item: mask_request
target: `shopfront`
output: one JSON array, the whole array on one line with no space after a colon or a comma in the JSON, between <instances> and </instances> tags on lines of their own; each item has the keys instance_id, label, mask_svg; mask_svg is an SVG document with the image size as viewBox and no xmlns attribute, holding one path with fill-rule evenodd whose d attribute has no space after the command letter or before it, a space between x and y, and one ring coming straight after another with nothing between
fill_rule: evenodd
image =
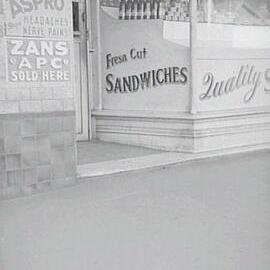
<instances>
[{"instance_id":1,"label":"shopfront","mask_svg":"<svg viewBox=\"0 0 270 270\"><path fill-rule=\"evenodd\" d=\"M76 0L69 1L59 0L52 1L40 0L0 0L0 62L1 66L0 73L0 162L1 196L6 197L35 192L76 182L76 141L96 139L193 154L205 152L210 156L214 153L240 152L245 149L264 149L270 146L270 7L267 0L170 0L98 0L94 1Z\"/></svg>"},{"instance_id":2,"label":"shopfront","mask_svg":"<svg viewBox=\"0 0 270 270\"><path fill-rule=\"evenodd\" d=\"M100 82L99 93L94 93L98 100L91 113L95 123L95 136L102 140L132 144L161 149L192 153L218 151L220 152L234 148L239 150L250 147L257 149L266 147L269 142L269 112L270 98L269 93L270 83L269 79L270 69L269 55L270 8L267 0L210 0L190 1L183 0L159 1L104 1L100 2L99 14L100 64Z\"/></svg>"}]
</instances>

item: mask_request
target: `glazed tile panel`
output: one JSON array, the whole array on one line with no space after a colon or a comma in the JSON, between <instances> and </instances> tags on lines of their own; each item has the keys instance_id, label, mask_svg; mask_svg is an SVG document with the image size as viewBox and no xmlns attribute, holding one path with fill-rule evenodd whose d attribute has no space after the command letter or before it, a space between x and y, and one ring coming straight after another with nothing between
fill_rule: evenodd
<instances>
[{"instance_id":1,"label":"glazed tile panel","mask_svg":"<svg viewBox=\"0 0 270 270\"><path fill-rule=\"evenodd\" d=\"M75 183L76 170L75 147L75 117L73 112L60 112L56 113L40 114L0 115L0 199L34 193L60 186Z\"/></svg>"}]
</instances>

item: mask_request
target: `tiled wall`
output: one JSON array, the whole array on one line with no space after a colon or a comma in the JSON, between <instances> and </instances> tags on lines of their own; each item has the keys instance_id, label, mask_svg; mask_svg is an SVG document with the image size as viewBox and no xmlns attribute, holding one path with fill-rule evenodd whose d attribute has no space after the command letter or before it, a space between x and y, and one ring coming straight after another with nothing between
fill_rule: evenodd
<instances>
[{"instance_id":1,"label":"tiled wall","mask_svg":"<svg viewBox=\"0 0 270 270\"><path fill-rule=\"evenodd\" d=\"M73 62L73 42L71 1L64 1L65 7L60 11L54 10L50 11L42 5L26 14L18 13L14 19L11 15L9 1L3 1L4 7L0 12L0 199L14 197L34 193L75 182L76 168L75 119ZM16 68L21 71L26 69L20 69L18 64L19 58L11 54L8 45L9 39L17 39L25 41L35 39L38 48L39 40L60 40L68 43L69 52L65 59L71 68L71 80L48 81L36 80L11 81L8 75L9 70ZM31 35L26 37L21 31L24 26L28 27L24 20L24 16L40 17L49 15L55 18L66 18L68 31L66 36L50 36L47 27L43 24L44 36ZM29 56L32 67L28 72L41 70L34 65L36 53ZM10 65L15 61L17 65L10 69ZM53 56L46 54L46 59L50 60ZM50 66L51 70L57 70Z\"/></svg>"},{"instance_id":2,"label":"tiled wall","mask_svg":"<svg viewBox=\"0 0 270 270\"><path fill-rule=\"evenodd\" d=\"M75 183L76 179L75 136L75 119L74 112L53 112L55 113L27 114L10 114L0 115L0 199L35 193L56 187Z\"/></svg>"},{"instance_id":3,"label":"tiled wall","mask_svg":"<svg viewBox=\"0 0 270 270\"><path fill-rule=\"evenodd\" d=\"M68 111L75 110L74 105L74 91L72 87L71 82L61 82L53 84L51 83L36 85L31 85L23 83L20 85L12 83L3 82L2 83L0 79L1 84L0 91L0 114L15 113L42 112L64 111Z\"/></svg>"}]
</instances>

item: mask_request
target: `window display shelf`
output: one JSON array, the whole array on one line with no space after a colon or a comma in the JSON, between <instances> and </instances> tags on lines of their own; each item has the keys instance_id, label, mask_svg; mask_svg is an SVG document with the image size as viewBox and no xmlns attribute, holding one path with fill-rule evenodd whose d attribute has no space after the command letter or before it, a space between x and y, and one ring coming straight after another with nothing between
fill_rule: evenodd
<instances>
[{"instance_id":1,"label":"window display shelf","mask_svg":"<svg viewBox=\"0 0 270 270\"><path fill-rule=\"evenodd\" d=\"M261 26L270 25L270 2L267 0L256 0L258 1L250 0L197 0L198 6L198 22L241 25L254 25ZM177 21L190 21L190 6L190 0L101 0L101 6L108 10L112 15L114 17L120 20L154 20Z\"/></svg>"},{"instance_id":2,"label":"window display shelf","mask_svg":"<svg viewBox=\"0 0 270 270\"><path fill-rule=\"evenodd\" d=\"M217 47L250 48L254 48L259 49L270 48L270 26L265 26L265 27L249 25L246 26L242 25L227 24L213 23L197 23L197 38L199 47ZM170 21L164 21L163 28L163 34L164 38L168 40L184 46L189 46L189 30L190 28L189 23L184 22Z\"/></svg>"},{"instance_id":3,"label":"window display shelf","mask_svg":"<svg viewBox=\"0 0 270 270\"><path fill-rule=\"evenodd\" d=\"M270 25L270 4L268 0L256 0L258 1L250 0L198 0L198 22L219 23L224 24L245 25L268 26Z\"/></svg>"}]
</instances>

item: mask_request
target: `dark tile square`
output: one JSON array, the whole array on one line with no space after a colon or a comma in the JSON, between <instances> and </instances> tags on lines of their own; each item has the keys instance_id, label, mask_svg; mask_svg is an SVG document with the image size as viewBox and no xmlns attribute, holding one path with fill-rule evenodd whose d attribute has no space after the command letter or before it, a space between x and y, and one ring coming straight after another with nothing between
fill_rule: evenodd
<instances>
[{"instance_id":1,"label":"dark tile square","mask_svg":"<svg viewBox=\"0 0 270 270\"><path fill-rule=\"evenodd\" d=\"M50 142L51 148L64 148L64 133L60 132L58 133L54 133L50 135Z\"/></svg>"},{"instance_id":2,"label":"dark tile square","mask_svg":"<svg viewBox=\"0 0 270 270\"><path fill-rule=\"evenodd\" d=\"M35 168L30 168L32 169L27 169L23 170L22 175L23 173L23 181L24 185L27 185L28 186L36 183L37 181L37 172Z\"/></svg>"},{"instance_id":3,"label":"dark tile square","mask_svg":"<svg viewBox=\"0 0 270 270\"><path fill-rule=\"evenodd\" d=\"M41 181L43 182L39 182L38 185L38 189L42 191L50 189L52 186L52 185L51 181Z\"/></svg>"},{"instance_id":4,"label":"dark tile square","mask_svg":"<svg viewBox=\"0 0 270 270\"><path fill-rule=\"evenodd\" d=\"M53 165L52 168L52 173L53 179L58 179L65 178L66 172L65 173L65 168L64 164L62 164L58 166Z\"/></svg>"},{"instance_id":5,"label":"dark tile square","mask_svg":"<svg viewBox=\"0 0 270 270\"><path fill-rule=\"evenodd\" d=\"M45 150L41 150L37 152L38 158L38 165L50 165L51 163L50 151Z\"/></svg>"},{"instance_id":6,"label":"dark tile square","mask_svg":"<svg viewBox=\"0 0 270 270\"><path fill-rule=\"evenodd\" d=\"M65 163L68 164L74 164L76 163L75 152L75 147L68 147L70 148L66 148L65 151Z\"/></svg>"},{"instance_id":7,"label":"dark tile square","mask_svg":"<svg viewBox=\"0 0 270 270\"><path fill-rule=\"evenodd\" d=\"M4 143L4 139L2 138L0 138L0 153L4 153L5 151Z\"/></svg>"},{"instance_id":8,"label":"dark tile square","mask_svg":"<svg viewBox=\"0 0 270 270\"><path fill-rule=\"evenodd\" d=\"M37 134L48 134L50 131L50 122L48 118L43 118L35 120L37 121Z\"/></svg>"},{"instance_id":9,"label":"dark tile square","mask_svg":"<svg viewBox=\"0 0 270 270\"><path fill-rule=\"evenodd\" d=\"M8 120L4 122L4 130L5 136L20 136L20 122L15 120Z\"/></svg>"},{"instance_id":10,"label":"dark tile square","mask_svg":"<svg viewBox=\"0 0 270 270\"><path fill-rule=\"evenodd\" d=\"M21 133L22 131L22 136L31 136L36 135L36 120L34 119L24 119L22 122L22 126Z\"/></svg>"},{"instance_id":11,"label":"dark tile square","mask_svg":"<svg viewBox=\"0 0 270 270\"><path fill-rule=\"evenodd\" d=\"M0 120L0 138L4 137L4 121L2 120Z\"/></svg>"},{"instance_id":12,"label":"dark tile square","mask_svg":"<svg viewBox=\"0 0 270 270\"><path fill-rule=\"evenodd\" d=\"M22 192L23 190L24 194L29 195L34 194L38 191L37 187L37 183L32 183L34 184L24 185L22 188Z\"/></svg>"},{"instance_id":13,"label":"dark tile square","mask_svg":"<svg viewBox=\"0 0 270 270\"><path fill-rule=\"evenodd\" d=\"M59 132L63 130L63 118L61 117L53 117L55 118L51 118L50 121L50 132L52 133Z\"/></svg>"},{"instance_id":14,"label":"dark tile square","mask_svg":"<svg viewBox=\"0 0 270 270\"><path fill-rule=\"evenodd\" d=\"M20 148L22 148L22 152L26 152L35 151L36 144L35 143L35 136L30 136L32 137L23 137L22 140L22 145L21 143L22 147Z\"/></svg>"},{"instance_id":15,"label":"dark tile square","mask_svg":"<svg viewBox=\"0 0 270 270\"><path fill-rule=\"evenodd\" d=\"M75 122L74 117L64 117L63 122L63 130L65 131L69 131L74 132L75 128Z\"/></svg>"},{"instance_id":16,"label":"dark tile square","mask_svg":"<svg viewBox=\"0 0 270 270\"><path fill-rule=\"evenodd\" d=\"M21 152L21 138L17 136L18 137L12 136L7 136L5 139L5 152L9 154L14 154L18 153L17 154Z\"/></svg>"},{"instance_id":17,"label":"dark tile square","mask_svg":"<svg viewBox=\"0 0 270 270\"><path fill-rule=\"evenodd\" d=\"M65 151L63 150L54 149L52 150L51 151L51 161L52 165L56 165L54 166L60 165L64 165L65 163Z\"/></svg>"},{"instance_id":18,"label":"dark tile square","mask_svg":"<svg viewBox=\"0 0 270 270\"><path fill-rule=\"evenodd\" d=\"M50 136L48 135L40 135L36 137L36 149L39 150L45 150L49 151L50 149Z\"/></svg>"},{"instance_id":19,"label":"dark tile square","mask_svg":"<svg viewBox=\"0 0 270 270\"><path fill-rule=\"evenodd\" d=\"M68 177L74 177L76 174L76 166L73 162L73 164L66 164L65 169L65 176Z\"/></svg>"},{"instance_id":20,"label":"dark tile square","mask_svg":"<svg viewBox=\"0 0 270 270\"><path fill-rule=\"evenodd\" d=\"M22 163L24 168L32 167L36 167L38 163L37 157L38 159L37 152L33 151L29 151L31 152L26 152L22 153Z\"/></svg>"},{"instance_id":21,"label":"dark tile square","mask_svg":"<svg viewBox=\"0 0 270 270\"><path fill-rule=\"evenodd\" d=\"M7 180L6 172L1 172L0 170L0 189L7 188L8 187Z\"/></svg>"},{"instance_id":22,"label":"dark tile square","mask_svg":"<svg viewBox=\"0 0 270 270\"><path fill-rule=\"evenodd\" d=\"M6 156L0 156L0 171L2 171L6 170L6 164L5 161L6 163L5 157Z\"/></svg>"},{"instance_id":23,"label":"dark tile square","mask_svg":"<svg viewBox=\"0 0 270 270\"><path fill-rule=\"evenodd\" d=\"M37 168L38 181L47 181L51 180L51 167L49 166L41 166Z\"/></svg>"},{"instance_id":24,"label":"dark tile square","mask_svg":"<svg viewBox=\"0 0 270 270\"><path fill-rule=\"evenodd\" d=\"M21 175L21 171L17 170L15 171L8 171L7 174L7 185L10 187L17 187L21 186L22 182L21 183L22 178Z\"/></svg>"},{"instance_id":25,"label":"dark tile square","mask_svg":"<svg viewBox=\"0 0 270 270\"><path fill-rule=\"evenodd\" d=\"M64 135L64 143L65 147L74 146L76 142L75 141L75 134L71 132L65 132Z\"/></svg>"},{"instance_id":26,"label":"dark tile square","mask_svg":"<svg viewBox=\"0 0 270 270\"><path fill-rule=\"evenodd\" d=\"M7 155L7 170L11 170L20 169L21 167L21 155L19 154L11 154Z\"/></svg>"}]
</instances>

